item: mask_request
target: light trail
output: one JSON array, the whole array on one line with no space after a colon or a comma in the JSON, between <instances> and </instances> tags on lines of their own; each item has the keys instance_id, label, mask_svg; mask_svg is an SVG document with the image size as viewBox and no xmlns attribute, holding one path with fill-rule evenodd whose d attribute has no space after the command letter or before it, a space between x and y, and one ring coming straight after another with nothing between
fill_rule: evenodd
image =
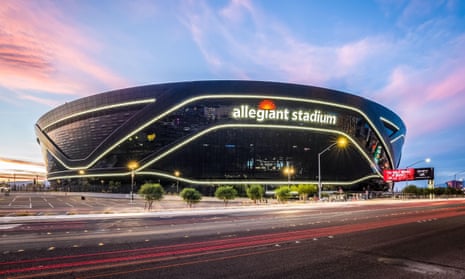
<instances>
[{"instance_id":1,"label":"light trail","mask_svg":"<svg viewBox=\"0 0 465 279\"><path fill-rule=\"evenodd\" d=\"M274 233L236 238L189 243L129 250L125 250L88 254L59 257L51 257L31 260L15 261L0 263L0 267L7 267L8 269L0 271L0 275L7 275L11 278L31 278L45 275L42 273L64 274L81 269L101 270L124 265L124 266L152 262L158 262L171 260L175 257L185 258L214 253L267 246L272 244L306 240L337 235L346 234L417 222L424 220L429 220L447 218L465 215L464 207L438 209L434 211L422 212L412 216L394 217L389 217L385 219L363 223L332 226L332 227L315 228L288 232ZM28 264L34 264L28 267L20 267Z\"/></svg>"}]
</instances>

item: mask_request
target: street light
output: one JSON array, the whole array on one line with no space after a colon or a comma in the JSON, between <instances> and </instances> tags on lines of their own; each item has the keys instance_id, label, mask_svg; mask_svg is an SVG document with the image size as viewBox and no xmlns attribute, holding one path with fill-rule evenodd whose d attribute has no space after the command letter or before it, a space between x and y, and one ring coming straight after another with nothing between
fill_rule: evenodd
<instances>
[{"instance_id":1,"label":"street light","mask_svg":"<svg viewBox=\"0 0 465 279\"><path fill-rule=\"evenodd\" d=\"M180 176L180 172L177 170L175 170L174 174L177 178L176 185L176 192L179 193L179 181L178 177Z\"/></svg>"},{"instance_id":2,"label":"street light","mask_svg":"<svg viewBox=\"0 0 465 279\"><path fill-rule=\"evenodd\" d=\"M432 160L428 157L429 158L426 158L422 160L417 161L407 166L406 169L410 168L417 164L424 162L426 163L430 163L431 161ZM407 187L407 182L408 184L407 180L405 183L405 187ZM434 185L432 186L433 188L434 190Z\"/></svg>"},{"instance_id":3,"label":"street light","mask_svg":"<svg viewBox=\"0 0 465 279\"><path fill-rule=\"evenodd\" d=\"M134 193L133 195L134 185L135 169L138 168L139 165L138 164L136 161L132 161L128 163L128 167L131 171L131 191L130 195L131 203L134 199Z\"/></svg>"},{"instance_id":4,"label":"street light","mask_svg":"<svg viewBox=\"0 0 465 279\"><path fill-rule=\"evenodd\" d=\"M288 179L288 186L290 189L290 183L291 175L295 174L294 173L294 168L290 166L287 166L283 168L283 173L287 175Z\"/></svg>"},{"instance_id":5,"label":"street light","mask_svg":"<svg viewBox=\"0 0 465 279\"><path fill-rule=\"evenodd\" d=\"M417 161L418 162L414 162L414 163L407 166L406 169L411 167L415 165L423 162L428 163L432 162L431 161L431 159L429 158L425 158L425 159Z\"/></svg>"},{"instance_id":6,"label":"street light","mask_svg":"<svg viewBox=\"0 0 465 279\"><path fill-rule=\"evenodd\" d=\"M333 147L336 145L341 148L344 148L348 143L346 138L344 137L339 137L336 142L333 143L324 149L319 153L318 154L318 199L321 200L321 191L322 187L321 174L321 155L327 151L328 151Z\"/></svg>"},{"instance_id":7,"label":"street light","mask_svg":"<svg viewBox=\"0 0 465 279\"><path fill-rule=\"evenodd\" d=\"M80 176L80 184L81 184L79 188L82 190L83 188L84 183L84 179L83 177L85 174L85 170L82 170L82 169L78 171L78 173Z\"/></svg>"}]
</instances>

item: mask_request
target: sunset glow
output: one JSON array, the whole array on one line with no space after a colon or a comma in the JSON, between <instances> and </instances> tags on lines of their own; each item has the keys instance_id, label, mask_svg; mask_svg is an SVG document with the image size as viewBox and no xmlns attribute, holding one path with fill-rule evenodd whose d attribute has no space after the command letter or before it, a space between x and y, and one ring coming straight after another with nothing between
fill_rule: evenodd
<instances>
[{"instance_id":1,"label":"sunset glow","mask_svg":"<svg viewBox=\"0 0 465 279\"><path fill-rule=\"evenodd\" d=\"M20 158L25 161L42 162L42 153L34 135L34 125L40 116L60 104L102 92L141 85L194 80L260 80L304 84L344 91L373 100L396 112L405 122L407 130L400 168L426 157L432 157L435 166L436 183L443 183L454 178L454 174L465 169L465 111L465 86L463 80L465 71L465 1L293 1L234 0L218 1L92 1L4 0L0 6L0 129L0 158ZM20 163L6 166L2 163L1 171L4 177L18 170L44 172L43 168ZM269 110L282 109L272 100L262 100L257 109Z\"/></svg>"},{"instance_id":2,"label":"sunset glow","mask_svg":"<svg viewBox=\"0 0 465 279\"><path fill-rule=\"evenodd\" d=\"M45 166L41 163L30 162L12 159L0 158L0 182L4 182L8 181L12 182L15 180L31 180L34 178L38 178L43 180L45 175Z\"/></svg>"}]
</instances>

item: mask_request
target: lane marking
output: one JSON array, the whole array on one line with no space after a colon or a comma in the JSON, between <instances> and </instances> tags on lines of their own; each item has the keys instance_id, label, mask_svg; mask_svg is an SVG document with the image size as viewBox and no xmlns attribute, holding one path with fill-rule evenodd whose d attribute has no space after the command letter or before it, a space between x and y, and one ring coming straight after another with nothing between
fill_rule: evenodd
<instances>
[{"instance_id":1,"label":"lane marking","mask_svg":"<svg viewBox=\"0 0 465 279\"><path fill-rule=\"evenodd\" d=\"M0 225L0 230L6 230L15 228L20 226L23 224L2 224L4 225Z\"/></svg>"},{"instance_id":2,"label":"lane marking","mask_svg":"<svg viewBox=\"0 0 465 279\"><path fill-rule=\"evenodd\" d=\"M11 202L10 202L8 206L11 207L12 205L12 203L14 203L16 199L16 198L15 196Z\"/></svg>"}]
</instances>

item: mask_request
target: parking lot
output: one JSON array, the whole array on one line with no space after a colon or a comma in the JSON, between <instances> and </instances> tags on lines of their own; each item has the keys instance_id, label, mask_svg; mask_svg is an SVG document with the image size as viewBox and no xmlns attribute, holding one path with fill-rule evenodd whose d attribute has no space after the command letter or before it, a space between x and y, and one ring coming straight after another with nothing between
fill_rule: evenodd
<instances>
[{"instance_id":1,"label":"parking lot","mask_svg":"<svg viewBox=\"0 0 465 279\"><path fill-rule=\"evenodd\" d=\"M0 195L0 216L43 215L64 215L98 213L125 213L144 212L145 202L140 196L134 194L134 200L131 200L129 194L78 193L47 192L12 192L8 195ZM160 202L155 202L152 210L183 209L187 207L180 197L176 195L165 195L164 199ZM203 197L202 201L195 206L202 207L206 207L223 206L223 202L215 198L209 197ZM236 204L241 204L245 199L238 199L231 201L231 205Z\"/></svg>"}]
</instances>

